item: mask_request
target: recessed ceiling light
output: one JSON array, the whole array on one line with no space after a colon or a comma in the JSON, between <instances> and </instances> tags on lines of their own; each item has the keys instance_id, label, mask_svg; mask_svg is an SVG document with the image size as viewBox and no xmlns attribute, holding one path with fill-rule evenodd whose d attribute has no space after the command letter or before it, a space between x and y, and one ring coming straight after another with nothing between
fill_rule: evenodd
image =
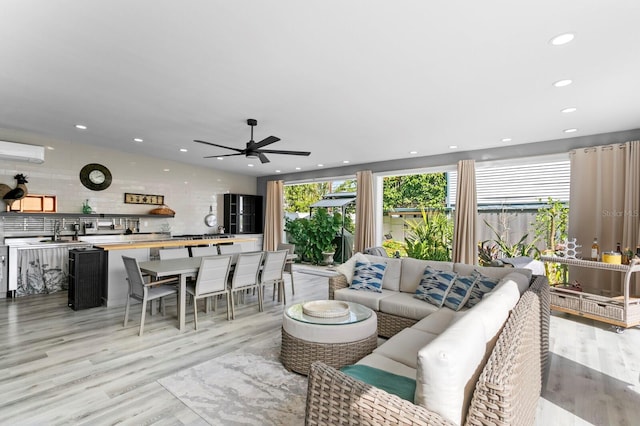
<instances>
[{"instance_id":1,"label":"recessed ceiling light","mask_svg":"<svg viewBox=\"0 0 640 426\"><path fill-rule=\"evenodd\" d=\"M295 170L301 170L301 168L300 167L296 167Z\"/></svg>"},{"instance_id":2,"label":"recessed ceiling light","mask_svg":"<svg viewBox=\"0 0 640 426\"><path fill-rule=\"evenodd\" d=\"M565 133L573 133L578 131L578 129L576 128L572 128L563 130Z\"/></svg>"},{"instance_id":3,"label":"recessed ceiling light","mask_svg":"<svg viewBox=\"0 0 640 426\"><path fill-rule=\"evenodd\" d=\"M87 130L87 126L80 124L76 124L75 127L76 129L83 130Z\"/></svg>"},{"instance_id":4,"label":"recessed ceiling light","mask_svg":"<svg viewBox=\"0 0 640 426\"><path fill-rule=\"evenodd\" d=\"M216 157L217 160L223 160L223 157Z\"/></svg>"},{"instance_id":5,"label":"recessed ceiling light","mask_svg":"<svg viewBox=\"0 0 640 426\"><path fill-rule=\"evenodd\" d=\"M351 162L348 160L343 160L342 163L344 164L348 164Z\"/></svg>"},{"instance_id":6,"label":"recessed ceiling light","mask_svg":"<svg viewBox=\"0 0 640 426\"><path fill-rule=\"evenodd\" d=\"M180 152L188 152L188 150L184 148L180 148Z\"/></svg>"},{"instance_id":7,"label":"recessed ceiling light","mask_svg":"<svg viewBox=\"0 0 640 426\"><path fill-rule=\"evenodd\" d=\"M564 87L569 85L572 84L572 80L568 79L563 79L565 80L560 80L553 83L554 86L557 87Z\"/></svg>"},{"instance_id":8,"label":"recessed ceiling light","mask_svg":"<svg viewBox=\"0 0 640 426\"><path fill-rule=\"evenodd\" d=\"M168 168L163 169L164 172L168 172L171 170Z\"/></svg>"},{"instance_id":9,"label":"recessed ceiling light","mask_svg":"<svg viewBox=\"0 0 640 426\"><path fill-rule=\"evenodd\" d=\"M512 138L502 138L501 141L504 142L508 142L512 141Z\"/></svg>"},{"instance_id":10,"label":"recessed ceiling light","mask_svg":"<svg viewBox=\"0 0 640 426\"><path fill-rule=\"evenodd\" d=\"M410 151L409 153L412 155L414 155L418 153L417 151Z\"/></svg>"},{"instance_id":11,"label":"recessed ceiling light","mask_svg":"<svg viewBox=\"0 0 640 426\"><path fill-rule=\"evenodd\" d=\"M550 41L551 44L556 46L563 45L572 41L575 37L576 36L572 33L566 33L553 37Z\"/></svg>"},{"instance_id":12,"label":"recessed ceiling light","mask_svg":"<svg viewBox=\"0 0 640 426\"><path fill-rule=\"evenodd\" d=\"M252 163L248 164L248 167L254 167L254 164L250 164Z\"/></svg>"},{"instance_id":13,"label":"recessed ceiling light","mask_svg":"<svg viewBox=\"0 0 640 426\"><path fill-rule=\"evenodd\" d=\"M55 148L51 146L46 146L46 149L49 150L55 150Z\"/></svg>"},{"instance_id":14,"label":"recessed ceiling light","mask_svg":"<svg viewBox=\"0 0 640 426\"><path fill-rule=\"evenodd\" d=\"M451 145L450 144L449 149L456 149L459 147L456 145Z\"/></svg>"},{"instance_id":15,"label":"recessed ceiling light","mask_svg":"<svg viewBox=\"0 0 640 426\"><path fill-rule=\"evenodd\" d=\"M324 167L324 164L317 164L318 167Z\"/></svg>"},{"instance_id":16,"label":"recessed ceiling light","mask_svg":"<svg viewBox=\"0 0 640 426\"><path fill-rule=\"evenodd\" d=\"M275 170L276 173L280 173L282 171L280 170Z\"/></svg>"},{"instance_id":17,"label":"recessed ceiling light","mask_svg":"<svg viewBox=\"0 0 640 426\"><path fill-rule=\"evenodd\" d=\"M144 141L143 140L142 138L134 138L133 141L136 142L140 143Z\"/></svg>"},{"instance_id":18,"label":"recessed ceiling light","mask_svg":"<svg viewBox=\"0 0 640 426\"><path fill-rule=\"evenodd\" d=\"M561 110L562 113L571 113L576 111L578 109L574 107L569 107Z\"/></svg>"}]
</instances>

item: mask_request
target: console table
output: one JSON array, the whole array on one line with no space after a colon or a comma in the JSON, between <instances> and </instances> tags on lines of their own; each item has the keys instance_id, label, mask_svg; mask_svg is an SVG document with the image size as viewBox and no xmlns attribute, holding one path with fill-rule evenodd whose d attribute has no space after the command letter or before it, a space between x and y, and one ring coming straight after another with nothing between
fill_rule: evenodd
<instances>
[{"instance_id":1,"label":"console table","mask_svg":"<svg viewBox=\"0 0 640 426\"><path fill-rule=\"evenodd\" d=\"M541 256L541 261L584 268L617 271L624 274L623 294L612 297L601 296L584 291L577 291L557 286L551 286L551 309L577 315L611 324L619 334L626 328L632 327L640 324L640 297L630 297L630 284L633 273L640 271L640 259L633 259L630 265L611 264L600 262L552 256Z\"/></svg>"}]
</instances>

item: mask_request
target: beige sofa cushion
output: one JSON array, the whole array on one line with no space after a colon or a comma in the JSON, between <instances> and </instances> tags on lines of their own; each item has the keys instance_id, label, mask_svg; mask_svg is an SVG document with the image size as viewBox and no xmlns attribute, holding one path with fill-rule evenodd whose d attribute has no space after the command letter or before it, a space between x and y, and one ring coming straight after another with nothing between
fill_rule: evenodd
<instances>
[{"instance_id":1,"label":"beige sofa cushion","mask_svg":"<svg viewBox=\"0 0 640 426\"><path fill-rule=\"evenodd\" d=\"M364 255L368 260L369 262L382 263L386 263L386 267L381 288L394 291L400 291L401 266L402 260L400 259L385 257L370 255Z\"/></svg>"},{"instance_id":2,"label":"beige sofa cushion","mask_svg":"<svg viewBox=\"0 0 640 426\"><path fill-rule=\"evenodd\" d=\"M413 294L399 292L395 292L395 294L380 300L379 304L380 308L379 311L389 314L416 320L420 320L432 314L438 310L438 307L432 304L422 300L416 299Z\"/></svg>"},{"instance_id":3,"label":"beige sofa cushion","mask_svg":"<svg viewBox=\"0 0 640 426\"><path fill-rule=\"evenodd\" d=\"M456 424L462 424L478 378L482 368L482 361L485 355L486 345L483 323L472 316L473 308L429 343L418 351L417 364L415 403L439 414Z\"/></svg>"},{"instance_id":4,"label":"beige sofa cushion","mask_svg":"<svg viewBox=\"0 0 640 426\"><path fill-rule=\"evenodd\" d=\"M410 258L402 258L402 268L400 280L400 291L403 292L414 294L423 276L425 268L428 265L435 269L442 271L453 271L453 262L429 261Z\"/></svg>"},{"instance_id":5,"label":"beige sofa cushion","mask_svg":"<svg viewBox=\"0 0 640 426\"><path fill-rule=\"evenodd\" d=\"M523 275L530 281L532 274L531 270L522 268L500 267L483 267L475 265L460 263L454 263L453 270L461 275L470 275L475 270L485 276L493 278L502 278L508 274L515 272L521 273Z\"/></svg>"},{"instance_id":6,"label":"beige sofa cushion","mask_svg":"<svg viewBox=\"0 0 640 426\"><path fill-rule=\"evenodd\" d=\"M398 294L399 292L382 289L381 292L377 292L361 290L355 290L348 288L344 288L335 290L333 299L358 303L367 307L375 311L380 311L380 301L385 298Z\"/></svg>"},{"instance_id":7,"label":"beige sofa cushion","mask_svg":"<svg viewBox=\"0 0 640 426\"><path fill-rule=\"evenodd\" d=\"M386 342L374 350L373 353L388 358L412 368L416 368L417 364L417 355L419 350L437 337L437 335L410 328L406 328L393 336Z\"/></svg>"},{"instance_id":8,"label":"beige sofa cushion","mask_svg":"<svg viewBox=\"0 0 640 426\"><path fill-rule=\"evenodd\" d=\"M416 369L399 362L395 361L380 354L372 353L361 359L357 364L365 365L392 373L398 375L404 376L415 380L416 376Z\"/></svg>"},{"instance_id":9,"label":"beige sofa cushion","mask_svg":"<svg viewBox=\"0 0 640 426\"><path fill-rule=\"evenodd\" d=\"M457 312L446 307L443 307L419 321L411 327L418 330L438 335L443 332L456 320L462 317L467 311L463 311Z\"/></svg>"}]
</instances>

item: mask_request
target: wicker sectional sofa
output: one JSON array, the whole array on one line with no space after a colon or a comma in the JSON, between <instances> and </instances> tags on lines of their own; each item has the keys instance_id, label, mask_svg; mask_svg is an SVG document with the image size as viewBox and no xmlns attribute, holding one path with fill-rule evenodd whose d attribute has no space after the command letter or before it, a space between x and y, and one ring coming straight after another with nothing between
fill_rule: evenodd
<instances>
[{"instance_id":1,"label":"wicker sectional sofa","mask_svg":"<svg viewBox=\"0 0 640 426\"><path fill-rule=\"evenodd\" d=\"M358 363L387 373L415 379L415 394L412 402L347 375L320 362L314 363L310 369L305 424L376 424L458 424L532 424L547 362L549 313L549 288L545 277L527 275L526 271L506 270L502 268L483 269L467 265L429 262L433 268L449 268L462 274L479 269L482 273L505 278L473 308L458 312L445 308L436 308L422 318L416 318L423 307L414 303L411 297L399 296L387 287L384 297L379 294L375 303L356 293L366 293L345 289L349 276L331 277L330 282L330 295L338 299L354 301L351 297L365 298L358 300L377 310L380 335L390 338ZM409 261L414 269L421 265L414 259L384 259L389 263ZM402 280L403 265L399 264L399 274L391 270L390 278ZM404 311L393 303L401 300L407 301ZM414 277L410 269L406 277Z\"/></svg>"}]
</instances>

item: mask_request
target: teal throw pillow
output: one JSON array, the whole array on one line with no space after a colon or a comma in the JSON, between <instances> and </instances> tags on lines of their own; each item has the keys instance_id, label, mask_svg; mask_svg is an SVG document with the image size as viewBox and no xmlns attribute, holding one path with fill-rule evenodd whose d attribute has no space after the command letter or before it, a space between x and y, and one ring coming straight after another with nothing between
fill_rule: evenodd
<instances>
[{"instance_id":1,"label":"teal throw pillow","mask_svg":"<svg viewBox=\"0 0 640 426\"><path fill-rule=\"evenodd\" d=\"M478 277L475 281L469 297L466 303L466 307L470 308L480 302L485 294L493 290L501 280L498 278L494 278L488 277L483 275L477 271L474 271L472 275L476 275Z\"/></svg>"},{"instance_id":2,"label":"teal throw pillow","mask_svg":"<svg viewBox=\"0 0 640 426\"><path fill-rule=\"evenodd\" d=\"M438 307L442 307L447 294L452 286L457 275L455 272L449 271L440 271L427 266L424 271L421 281L416 290L414 297L428 302Z\"/></svg>"},{"instance_id":3,"label":"teal throw pillow","mask_svg":"<svg viewBox=\"0 0 640 426\"><path fill-rule=\"evenodd\" d=\"M356 261L355 269L353 278L349 288L355 290L361 290L377 292L382 292L382 283L386 267L386 263L377 263Z\"/></svg>"},{"instance_id":4,"label":"teal throw pillow","mask_svg":"<svg viewBox=\"0 0 640 426\"><path fill-rule=\"evenodd\" d=\"M459 311L466 303L470 296L476 280L479 278L477 275L473 274L469 276L457 276L453 284L445 298L444 305L445 306L455 311Z\"/></svg>"}]
</instances>

